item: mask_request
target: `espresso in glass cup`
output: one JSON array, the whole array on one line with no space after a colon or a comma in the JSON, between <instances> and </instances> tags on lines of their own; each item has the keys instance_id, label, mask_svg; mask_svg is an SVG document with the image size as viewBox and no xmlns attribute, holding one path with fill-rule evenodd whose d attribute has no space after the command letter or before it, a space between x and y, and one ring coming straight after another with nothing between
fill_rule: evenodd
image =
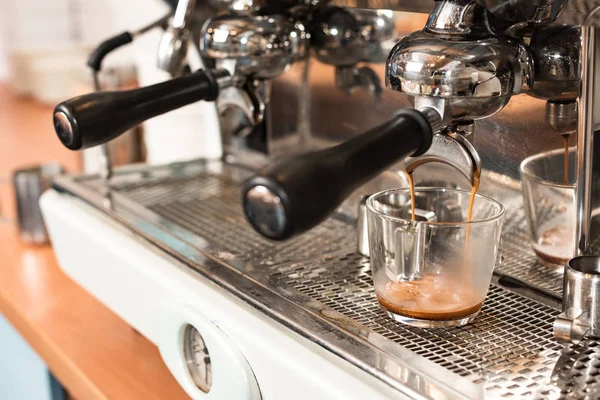
<instances>
[{"instance_id":1,"label":"espresso in glass cup","mask_svg":"<svg viewBox=\"0 0 600 400\"><path fill-rule=\"evenodd\" d=\"M463 190L443 188L415 188L415 210L416 220L412 221L410 188L384 191L373 195L367 201L369 244L374 285L379 302L389 315L397 321L409 325L426 328L459 326L471 322L480 311L488 291L496 261L505 207L487 196L479 195L474 197L472 220L468 223L468 215L471 193Z\"/></svg>"}]
</instances>

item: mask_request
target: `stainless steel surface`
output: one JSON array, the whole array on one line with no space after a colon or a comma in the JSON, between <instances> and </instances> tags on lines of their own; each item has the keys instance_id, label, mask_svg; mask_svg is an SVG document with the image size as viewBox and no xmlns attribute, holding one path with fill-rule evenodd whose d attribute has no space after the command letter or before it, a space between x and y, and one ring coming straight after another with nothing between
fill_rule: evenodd
<instances>
[{"instance_id":1,"label":"stainless steel surface","mask_svg":"<svg viewBox=\"0 0 600 400\"><path fill-rule=\"evenodd\" d=\"M373 9L378 10L382 9L391 10L417 12L429 12L434 5L418 0L312 0L308 1L304 0L210 0L210 3L216 8L220 10L228 10L232 12L251 13L270 11L276 10L277 11L288 10L292 12L297 8L328 6L337 7L347 7L361 9Z\"/></svg>"},{"instance_id":2,"label":"stainless steel surface","mask_svg":"<svg viewBox=\"0 0 600 400\"><path fill-rule=\"evenodd\" d=\"M73 141L73 128L68 118L64 112L58 112L54 114L54 123L60 125L56 130L60 136L60 140L64 142L69 143ZM69 136L65 138L64 135Z\"/></svg>"},{"instance_id":3,"label":"stainless steel surface","mask_svg":"<svg viewBox=\"0 0 600 400\"><path fill-rule=\"evenodd\" d=\"M227 111L232 108L242 112L246 119L250 122L251 126L258 125L264 121L267 106L270 100L271 82L267 80L256 80L252 82L246 82L241 76L232 76L227 73L226 76L217 79L219 84L220 92L216 102L217 109L224 120L226 119ZM222 71L230 71L230 68L223 68ZM239 136L244 136L243 131Z\"/></svg>"},{"instance_id":4,"label":"stainless steel surface","mask_svg":"<svg viewBox=\"0 0 600 400\"><path fill-rule=\"evenodd\" d=\"M191 33L185 28L177 28L172 26L167 28L163 34L159 43L157 57L157 67L167 72L174 77L180 76L183 71L186 64L187 50Z\"/></svg>"},{"instance_id":5,"label":"stainless steel surface","mask_svg":"<svg viewBox=\"0 0 600 400\"><path fill-rule=\"evenodd\" d=\"M467 0L446 0L437 2L423 30L415 32L401 40L394 48L388 59L388 87L415 96L423 95L446 98L474 98L487 99L491 103L491 98L502 98L528 90L532 86L533 72L532 56L524 44L516 40L495 35L490 29L489 22L483 20L480 15L483 11L477 3ZM486 108L492 110L498 107L490 104ZM480 101L477 106L481 108L486 102ZM460 117L464 119L479 119L476 117Z\"/></svg>"},{"instance_id":6,"label":"stainless steel surface","mask_svg":"<svg viewBox=\"0 0 600 400\"><path fill-rule=\"evenodd\" d=\"M51 163L38 166L17 169L13 174L13 187L15 195L15 202L17 209L17 218L20 236L21 240L26 243L37 244L43 244L48 243L49 239L38 203L39 199L43 192L50 188L53 179L64 173L64 169L60 165Z\"/></svg>"},{"instance_id":7,"label":"stainless steel surface","mask_svg":"<svg viewBox=\"0 0 600 400\"><path fill-rule=\"evenodd\" d=\"M203 57L212 59L217 67L227 69L233 77L235 85L224 90L217 100L217 108L220 114L222 145L224 153L240 158L245 158L254 151L249 150L248 139L253 133L272 129L268 120L268 110L271 99L271 80L285 73L297 62L305 57L308 44L308 36L302 24L295 22L283 15L247 15L243 13L231 15L227 14L219 15L207 21L203 28L200 43L200 51Z\"/></svg>"},{"instance_id":8,"label":"stainless steel surface","mask_svg":"<svg viewBox=\"0 0 600 400\"><path fill-rule=\"evenodd\" d=\"M172 23L172 27L177 28L188 28L193 15L193 12L196 6L196 0L179 0L175 11Z\"/></svg>"},{"instance_id":9,"label":"stainless steel surface","mask_svg":"<svg viewBox=\"0 0 600 400\"><path fill-rule=\"evenodd\" d=\"M593 26L599 26L600 20L599 15L595 14L596 8L599 4L597 0L547 0L531 2L524 0L478 0L478 2L485 5L499 20L503 21L503 25L519 25L526 21L530 22L547 23L555 20L560 23ZM381 9L419 13L429 13L434 5L433 1L410 0L290 0L211 0L208 2L218 10L225 10L233 3L240 9L244 3L249 4L252 11L274 9L279 11L288 9L292 11L299 6L328 6L349 7L363 9ZM172 4L177 0L167 0ZM203 5L202 1L199 6Z\"/></svg>"},{"instance_id":10,"label":"stainless steel surface","mask_svg":"<svg viewBox=\"0 0 600 400\"><path fill-rule=\"evenodd\" d=\"M588 337L596 338L600 337L600 306L597 300L600 296L600 257L594 256L581 256L570 260L565 266L563 312L557 317L554 327L555 336L562 340L577 343Z\"/></svg>"},{"instance_id":11,"label":"stainless steel surface","mask_svg":"<svg viewBox=\"0 0 600 400\"><path fill-rule=\"evenodd\" d=\"M500 260L496 268L496 273L504 277L508 277L519 282L525 282L530 287L540 292L557 299L561 299L563 290L563 268L552 268L539 262L529 244L530 238L525 217L522 208L521 199L515 197L515 201L506 204L507 210L513 208L513 212L507 214L503 234ZM596 231L591 247L594 252L600 251L600 236Z\"/></svg>"},{"instance_id":12,"label":"stainless steel surface","mask_svg":"<svg viewBox=\"0 0 600 400\"><path fill-rule=\"evenodd\" d=\"M386 66L386 85L393 90L399 91L411 97L432 97L444 99L448 111L445 115L445 122L469 121L490 117L504 108L512 96L527 90L532 83L532 66L531 55L524 45L511 39L496 37L490 34L482 37L462 38L458 40L445 39L441 34L423 30L406 36L393 49Z\"/></svg>"},{"instance_id":13,"label":"stainless steel surface","mask_svg":"<svg viewBox=\"0 0 600 400\"><path fill-rule=\"evenodd\" d=\"M596 41L596 28L590 27L582 27L581 58L582 82L578 108L577 167L576 189L575 194L576 224L576 242L579 255L587 254L589 250L592 215L592 182L594 139L594 108L597 60Z\"/></svg>"},{"instance_id":14,"label":"stainless steel surface","mask_svg":"<svg viewBox=\"0 0 600 400\"><path fill-rule=\"evenodd\" d=\"M428 31L435 33L443 34L446 38L457 35L469 35L488 29L482 26L480 14L483 7L475 1L467 0L451 0L449 1L441 1L436 3L428 21L426 27Z\"/></svg>"},{"instance_id":15,"label":"stainless steel surface","mask_svg":"<svg viewBox=\"0 0 600 400\"><path fill-rule=\"evenodd\" d=\"M555 21L559 14L563 11L569 0L542 0L538 1L518 0L481 0L488 10L501 19L515 23L529 22L542 23L546 23Z\"/></svg>"},{"instance_id":16,"label":"stainless steel surface","mask_svg":"<svg viewBox=\"0 0 600 400\"><path fill-rule=\"evenodd\" d=\"M446 109L445 106L445 101L420 97L415 100L415 108L421 112L427 119L431 126L434 131L440 128L442 123L444 119Z\"/></svg>"},{"instance_id":17,"label":"stainless steel surface","mask_svg":"<svg viewBox=\"0 0 600 400\"><path fill-rule=\"evenodd\" d=\"M504 224L500 258L496 270L497 274L525 283L536 290L557 299L562 299L563 274L561 270L554 269L540 263L537 259L530 245L530 235L528 231L527 222L523 210L523 200L513 192L514 200L504 203L507 210Z\"/></svg>"},{"instance_id":18,"label":"stainless steel surface","mask_svg":"<svg viewBox=\"0 0 600 400\"><path fill-rule=\"evenodd\" d=\"M239 110L252 125L256 125L263 121L265 116L266 103L254 93L238 87L230 87L221 91L221 92L217 100L217 108L220 114L223 115L231 108Z\"/></svg>"},{"instance_id":19,"label":"stainless steel surface","mask_svg":"<svg viewBox=\"0 0 600 400\"><path fill-rule=\"evenodd\" d=\"M280 15L262 16L222 15L209 20L203 29L204 35L200 44L202 55L217 60L217 67L223 61L235 60L234 69L231 73L250 78L265 79L275 78L287 71L294 62L304 57L306 51L307 39L304 27L299 23L290 22L288 18Z\"/></svg>"},{"instance_id":20,"label":"stainless steel surface","mask_svg":"<svg viewBox=\"0 0 600 400\"><path fill-rule=\"evenodd\" d=\"M268 0L228 0L222 2L226 4L229 10L236 12L243 12L252 13L257 12L264 8L268 5Z\"/></svg>"},{"instance_id":21,"label":"stainless steel surface","mask_svg":"<svg viewBox=\"0 0 600 400\"><path fill-rule=\"evenodd\" d=\"M471 143L462 134L457 134L452 137L446 134L439 133L434 135L431 147L426 153L421 156L409 158L405 162L405 167L407 171L412 172L421 165L433 162L444 163L454 168L468 180L473 185L480 175L481 171L481 158Z\"/></svg>"},{"instance_id":22,"label":"stainless steel surface","mask_svg":"<svg viewBox=\"0 0 600 400\"><path fill-rule=\"evenodd\" d=\"M569 135L575 133L577 130L578 116L578 105L576 100L566 101L568 102L558 101L548 101L546 108L546 117L549 127L554 131L561 135Z\"/></svg>"},{"instance_id":23,"label":"stainless steel surface","mask_svg":"<svg viewBox=\"0 0 600 400\"><path fill-rule=\"evenodd\" d=\"M276 236L282 233L285 228L286 220L285 209L281 198L265 186L260 185L254 187L247 192L245 204L246 214L251 222L260 232L264 232L268 236Z\"/></svg>"},{"instance_id":24,"label":"stainless steel surface","mask_svg":"<svg viewBox=\"0 0 600 400\"><path fill-rule=\"evenodd\" d=\"M315 12L310 23L311 45L316 59L323 63L340 67L350 67L362 62L384 63L389 55L389 48L385 48L384 42L393 39L396 34L393 13L377 10L367 10L344 8L327 7Z\"/></svg>"},{"instance_id":25,"label":"stainless steel surface","mask_svg":"<svg viewBox=\"0 0 600 400\"><path fill-rule=\"evenodd\" d=\"M157 62L158 67L168 72L174 77L179 76L183 71L186 62L187 52L187 48L191 37L192 23L196 6L196 0L179 0L175 12L171 25L165 31L159 43Z\"/></svg>"},{"instance_id":26,"label":"stainless steel surface","mask_svg":"<svg viewBox=\"0 0 600 400\"><path fill-rule=\"evenodd\" d=\"M542 99L555 101L560 100L573 101L578 97L581 77L580 73L581 63L580 56L581 26L554 24L536 26L532 31L529 47L531 50L534 63L534 84L528 93Z\"/></svg>"},{"instance_id":27,"label":"stainless steel surface","mask_svg":"<svg viewBox=\"0 0 600 400\"><path fill-rule=\"evenodd\" d=\"M444 0L436 3L423 30L408 35L398 42L391 52L386 65L386 86L396 91L406 94L417 109L421 109L424 105L435 108L441 117L439 127L444 131L434 137L432 146L425 155L405 161L408 172L423 164L433 162L445 163L455 168L473 185L481 172L481 158L471 143L461 134L460 125L465 124L470 127L466 133L471 137L474 131L474 121L491 117L506 107L512 96L530 90L533 84L533 58L525 43L507 36L496 36L492 30L493 22L482 17L485 12L481 4L467 0Z\"/></svg>"},{"instance_id":28,"label":"stainless steel surface","mask_svg":"<svg viewBox=\"0 0 600 400\"><path fill-rule=\"evenodd\" d=\"M577 354L582 348L577 346L565 349L552 337L552 323L560 303L548 299L542 302L520 295L515 282L504 282L505 275L498 275L501 286L493 285L482 312L473 324L462 328L426 330L401 326L389 319L377 304L372 285L368 260L355 252L356 243L355 228L346 222L352 219L340 214L293 242L273 243L260 238L244 221L239 204L240 184L252 171L219 163L200 163L196 162L163 168L132 170L114 176L111 208L103 206L102 182L95 178L62 178L56 185L63 191L77 196L111 216L164 251L290 328L410 397L461 398L547 398L545 393L563 390L574 392L585 390L585 382L596 382L595 374L580 369L581 358L571 360L567 354ZM522 245L523 240L514 236L513 225L522 225L522 211L510 203L502 249L505 258L497 271L528 270L531 278L546 281L542 272L539 276L533 253ZM519 188L508 178L485 173L486 194L499 198L518 199L512 194ZM529 287L532 297L546 298L544 293ZM590 342L588 351L599 353L598 343Z\"/></svg>"},{"instance_id":29,"label":"stainless steel surface","mask_svg":"<svg viewBox=\"0 0 600 400\"><path fill-rule=\"evenodd\" d=\"M362 67L350 66L348 67L337 67L335 70L335 77L336 87L343 92L350 92L357 88L363 88L372 93L379 94L384 90L380 79L373 69L369 67Z\"/></svg>"},{"instance_id":30,"label":"stainless steel surface","mask_svg":"<svg viewBox=\"0 0 600 400\"><path fill-rule=\"evenodd\" d=\"M552 372L552 380L553 384L541 393L546 398L575 399L596 399L600 397L600 379L597 378L600 373L600 342L592 340L587 340L577 345L567 347L561 351L561 355Z\"/></svg>"},{"instance_id":31,"label":"stainless steel surface","mask_svg":"<svg viewBox=\"0 0 600 400\"><path fill-rule=\"evenodd\" d=\"M210 2L219 9L227 10L232 13L241 14L271 13L276 12L292 11L295 6L301 8L314 6L324 2L323 0L312 0L309 2L302 0L211 0Z\"/></svg>"},{"instance_id":32,"label":"stainless steel surface","mask_svg":"<svg viewBox=\"0 0 600 400\"><path fill-rule=\"evenodd\" d=\"M547 23L554 21L565 24L573 24L589 26L600 26L600 15L596 14L597 7L600 3L596 0L544 0L532 2L527 0L481 0L477 2L485 5L487 9L495 15L505 25L521 24L527 22ZM433 2L418 0L332 0L328 3L333 5L364 8L387 9L398 11L429 13L433 7Z\"/></svg>"}]
</instances>

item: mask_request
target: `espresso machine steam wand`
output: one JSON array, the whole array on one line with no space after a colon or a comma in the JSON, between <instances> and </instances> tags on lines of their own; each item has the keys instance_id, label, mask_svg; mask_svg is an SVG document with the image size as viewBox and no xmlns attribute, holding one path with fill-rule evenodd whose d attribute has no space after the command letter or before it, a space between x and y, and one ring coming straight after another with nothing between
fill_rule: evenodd
<instances>
[{"instance_id":1,"label":"espresso machine steam wand","mask_svg":"<svg viewBox=\"0 0 600 400\"><path fill-rule=\"evenodd\" d=\"M102 68L103 62L106 56L117 49L130 43L137 37L158 27L164 28L171 17L171 12L155 21L135 31L126 31L111 37L105 40L96 47L89 57L87 63L92 72L93 84L94 89L97 93L101 91L101 87L99 75ZM104 181L108 181L112 177L113 169L110 150L107 144L100 147L99 160L99 171L101 176Z\"/></svg>"}]
</instances>

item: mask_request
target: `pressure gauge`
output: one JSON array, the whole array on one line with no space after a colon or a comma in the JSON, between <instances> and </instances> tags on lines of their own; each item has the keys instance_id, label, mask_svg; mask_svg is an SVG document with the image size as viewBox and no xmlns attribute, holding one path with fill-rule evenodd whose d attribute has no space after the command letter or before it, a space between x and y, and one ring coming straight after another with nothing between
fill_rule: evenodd
<instances>
[{"instance_id":1,"label":"pressure gauge","mask_svg":"<svg viewBox=\"0 0 600 400\"><path fill-rule=\"evenodd\" d=\"M228 399L261 400L262 396L254 373L247 360L236 346L233 338L227 335L212 321L204 316L202 312L184 303L174 303L169 305L165 304L160 314L158 326L158 344L163 360L177 381L193 400L217 400Z\"/></svg>"},{"instance_id":2,"label":"pressure gauge","mask_svg":"<svg viewBox=\"0 0 600 400\"><path fill-rule=\"evenodd\" d=\"M198 330L190 324L185 328L183 344L184 348L184 355L188 370L196 386L205 393L209 393L212 383L212 366L209 352L202 336Z\"/></svg>"}]
</instances>

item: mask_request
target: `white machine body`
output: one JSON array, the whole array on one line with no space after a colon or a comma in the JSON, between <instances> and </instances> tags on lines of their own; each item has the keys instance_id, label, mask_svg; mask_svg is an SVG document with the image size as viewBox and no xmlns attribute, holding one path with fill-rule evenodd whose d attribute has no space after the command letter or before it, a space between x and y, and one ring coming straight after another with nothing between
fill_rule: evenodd
<instances>
[{"instance_id":1,"label":"white machine body","mask_svg":"<svg viewBox=\"0 0 600 400\"><path fill-rule=\"evenodd\" d=\"M41 207L60 267L72 279L121 317L132 327L158 346L168 368L183 388L194 399L221 400L370 399L408 398L351 364L272 319L161 250L90 205L70 195L50 190L41 198ZM212 384L208 392L201 390L194 382L184 351L185 329L192 325L200 334L208 350L212 372Z\"/></svg>"}]
</instances>

